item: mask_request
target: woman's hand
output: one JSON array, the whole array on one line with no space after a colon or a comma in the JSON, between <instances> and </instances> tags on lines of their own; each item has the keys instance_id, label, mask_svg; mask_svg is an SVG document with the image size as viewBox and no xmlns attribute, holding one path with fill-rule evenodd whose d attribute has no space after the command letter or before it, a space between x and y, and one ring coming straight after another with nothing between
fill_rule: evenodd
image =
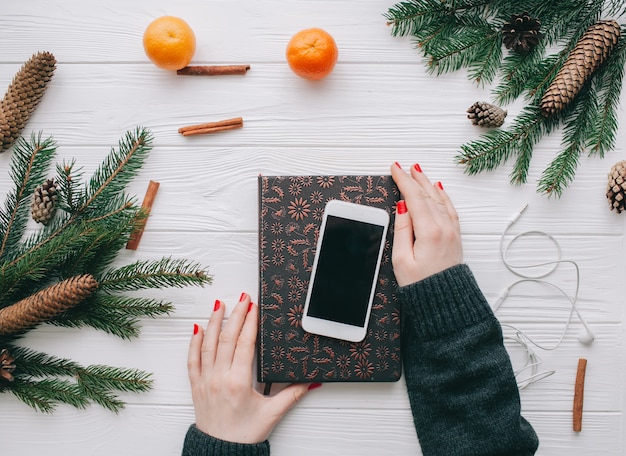
<instances>
[{"instance_id":1,"label":"woman's hand","mask_svg":"<svg viewBox=\"0 0 626 456\"><path fill-rule=\"evenodd\" d=\"M422 172L418 164L413 165L409 174L402 170L398 163L394 163L391 167L392 176L404 199L398 203L395 221L395 230L392 253L394 272L399 286L405 286L463 262L463 257L458 214L439 181L433 185Z\"/></svg>"},{"instance_id":2,"label":"woman's hand","mask_svg":"<svg viewBox=\"0 0 626 456\"><path fill-rule=\"evenodd\" d=\"M196 324L189 348L188 368L196 419L196 426L200 431L222 440L240 443L258 443L266 440L273 428L290 408L298 402L309 390L321 384L293 384L287 387L274 396L263 396L252 387L252 373L258 324L258 307L251 302L248 294L242 293L241 297L223 329L222 324L225 308L223 302L217 301L205 332Z\"/></svg>"}]
</instances>

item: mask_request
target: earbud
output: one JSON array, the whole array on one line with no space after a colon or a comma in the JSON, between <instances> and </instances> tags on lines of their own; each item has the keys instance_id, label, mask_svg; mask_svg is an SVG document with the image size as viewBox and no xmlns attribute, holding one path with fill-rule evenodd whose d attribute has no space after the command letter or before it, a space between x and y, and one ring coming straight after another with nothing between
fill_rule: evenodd
<instances>
[{"instance_id":1,"label":"earbud","mask_svg":"<svg viewBox=\"0 0 626 456\"><path fill-rule=\"evenodd\" d=\"M587 345L591 345L595 339L595 336L586 323L578 313L578 315L580 320L584 327L584 328L579 335L578 339L582 344Z\"/></svg>"},{"instance_id":2,"label":"earbud","mask_svg":"<svg viewBox=\"0 0 626 456\"><path fill-rule=\"evenodd\" d=\"M583 331L579 336L578 340L583 344L586 345L591 345L595 338L593 334L588 331Z\"/></svg>"},{"instance_id":3,"label":"earbud","mask_svg":"<svg viewBox=\"0 0 626 456\"><path fill-rule=\"evenodd\" d=\"M584 328L580 333L578 339L582 344L587 345L591 345L595 339L595 335L594 334L576 307L574 307L574 310Z\"/></svg>"}]
</instances>

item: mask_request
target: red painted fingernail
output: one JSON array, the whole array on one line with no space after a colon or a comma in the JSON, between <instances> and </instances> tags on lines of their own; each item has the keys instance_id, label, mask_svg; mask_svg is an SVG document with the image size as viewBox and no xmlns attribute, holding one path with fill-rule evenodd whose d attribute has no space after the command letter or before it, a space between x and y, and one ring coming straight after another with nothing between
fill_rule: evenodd
<instances>
[{"instance_id":1,"label":"red painted fingernail","mask_svg":"<svg viewBox=\"0 0 626 456\"><path fill-rule=\"evenodd\" d=\"M214 307L213 311L218 311L220 309L221 305L221 301L219 300L215 300Z\"/></svg>"},{"instance_id":2,"label":"red painted fingernail","mask_svg":"<svg viewBox=\"0 0 626 456\"><path fill-rule=\"evenodd\" d=\"M240 296L239 301L240 302L244 301L247 295L245 292L242 292Z\"/></svg>"},{"instance_id":3,"label":"red painted fingernail","mask_svg":"<svg viewBox=\"0 0 626 456\"><path fill-rule=\"evenodd\" d=\"M193 334L195 335L197 334L199 330L199 326L196 324L194 324L193 330Z\"/></svg>"},{"instance_id":4,"label":"red painted fingernail","mask_svg":"<svg viewBox=\"0 0 626 456\"><path fill-rule=\"evenodd\" d=\"M417 163L415 163L414 166L413 166L416 171L421 173L422 171L422 170L419 164Z\"/></svg>"},{"instance_id":5,"label":"red painted fingernail","mask_svg":"<svg viewBox=\"0 0 626 456\"><path fill-rule=\"evenodd\" d=\"M397 202L397 214L401 215L407 212L407 209L406 204L404 200L401 200Z\"/></svg>"},{"instance_id":6,"label":"red painted fingernail","mask_svg":"<svg viewBox=\"0 0 626 456\"><path fill-rule=\"evenodd\" d=\"M250 302L248 308L247 312L250 312L253 307L254 303L252 302Z\"/></svg>"},{"instance_id":7,"label":"red painted fingernail","mask_svg":"<svg viewBox=\"0 0 626 456\"><path fill-rule=\"evenodd\" d=\"M436 183L438 187L442 190L443 190L443 186L441 182L439 181Z\"/></svg>"},{"instance_id":8,"label":"red painted fingernail","mask_svg":"<svg viewBox=\"0 0 626 456\"><path fill-rule=\"evenodd\" d=\"M402 169L401 165L396 161L395 164L399 169Z\"/></svg>"},{"instance_id":9,"label":"red painted fingernail","mask_svg":"<svg viewBox=\"0 0 626 456\"><path fill-rule=\"evenodd\" d=\"M322 383L313 383L309 385L308 388L309 391L320 387L322 386Z\"/></svg>"}]
</instances>

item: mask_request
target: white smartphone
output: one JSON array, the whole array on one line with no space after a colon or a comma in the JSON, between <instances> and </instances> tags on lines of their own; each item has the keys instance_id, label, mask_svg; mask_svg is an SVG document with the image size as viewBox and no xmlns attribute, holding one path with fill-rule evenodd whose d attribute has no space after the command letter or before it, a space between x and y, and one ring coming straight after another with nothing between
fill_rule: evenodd
<instances>
[{"instance_id":1,"label":"white smartphone","mask_svg":"<svg viewBox=\"0 0 626 456\"><path fill-rule=\"evenodd\" d=\"M326 205L320 229L302 320L302 326L305 331L330 337L356 342L365 338L374 295L389 222L389 215L385 210L368 206L331 199Z\"/></svg>"}]
</instances>

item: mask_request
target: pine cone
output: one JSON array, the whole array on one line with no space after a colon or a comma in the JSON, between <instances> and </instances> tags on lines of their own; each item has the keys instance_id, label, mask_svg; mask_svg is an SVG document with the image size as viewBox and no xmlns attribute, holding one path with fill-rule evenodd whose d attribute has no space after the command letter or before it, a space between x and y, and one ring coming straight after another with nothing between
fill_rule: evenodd
<instances>
[{"instance_id":1,"label":"pine cone","mask_svg":"<svg viewBox=\"0 0 626 456\"><path fill-rule=\"evenodd\" d=\"M49 179L43 184L35 189L32 197L31 206L31 214L33 219L37 222L46 225L52 218L56 210L56 202L58 198L56 185L53 179Z\"/></svg>"},{"instance_id":2,"label":"pine cone","mask_svg":"<svg viewBox=\"0 0 626 456\"><path fill-rule=\"evenodd\" d=\"M608 175L608 185L606 195L609 201L610 210L616 210L619 214L626 209L626 160L623 160L613 165Z\"/></svg>"},{"instance_id":3,"label":"pine cone","mask_svg":"<svg viewBox=\"0 0 626 456\"><path fill-rule=\"evenodd\" d=\"M34 55L26 62L15 76L0 104L0 153L9 148L20 135L22 130L42 97L55 69L56 61L55 57L49 52L41 52Z\"/></svg>"},{"instance_id":4,"label":"pine cone","mask_svg":"<svg viewBox=\"0 0 626 456\"><path fill-rule=\"evenodd\" d=\"M547 117L559 112L574 99L585 83L604 61L618 41L621 33L621 29L618 23L612 19L607 21L600 21L593 25L585 32L576 45L553 81L543 95L540 105L542 115Z\"/></svg>"},{"instance_id":5,"label":"pine cone","mask_svg":"<svg viewBox=\"0 0 626 456\"><path fill-rule=\"evenodd\" d=\"M477 102L467 109L468 114L468 118L472 120L472 124L484 127L498 127L502 125L507 114L507 112L499 107L485 102Z\"/></svg>"},{"instance_id":6,"label":"pine cone","mask_svg":"<svg viewBox=\"0 0 626 456\"><path fill-rule=\"evenodd\" d=\"M93 276L87 274L70 278L50 286L10 306L0 309L0 335L11 335L33 327L40 323L47 321L77 305L92 294L99 285Z\"/></svg>"},{"instance_id":7,"label":"pine cone","mask_svg":"<svg viewBox=\"0 0 626 456\"><path fill-rule=\"evenodd\" d=\"M526 12L521 15L512 15L509 23L503 24L501 31L503 35L503 40L504 44L507 49L512 49L517 52L524 53L532 51L538 44L543 35L539 30L541 26L540 21L531 17Z\"/></svg>"},{"instance_id":8,"label":"pine cone","mask_svg":"<svg viewBox=\"0 0 626 456\"><path fill-rule=\"evenodd\" d=\"M2 349L0 352L0 380L4 380L9 382L13 382L13 377L12 373L15 369L14 358L12 357L7 349Z\"/></svg>"}]
</instances>

